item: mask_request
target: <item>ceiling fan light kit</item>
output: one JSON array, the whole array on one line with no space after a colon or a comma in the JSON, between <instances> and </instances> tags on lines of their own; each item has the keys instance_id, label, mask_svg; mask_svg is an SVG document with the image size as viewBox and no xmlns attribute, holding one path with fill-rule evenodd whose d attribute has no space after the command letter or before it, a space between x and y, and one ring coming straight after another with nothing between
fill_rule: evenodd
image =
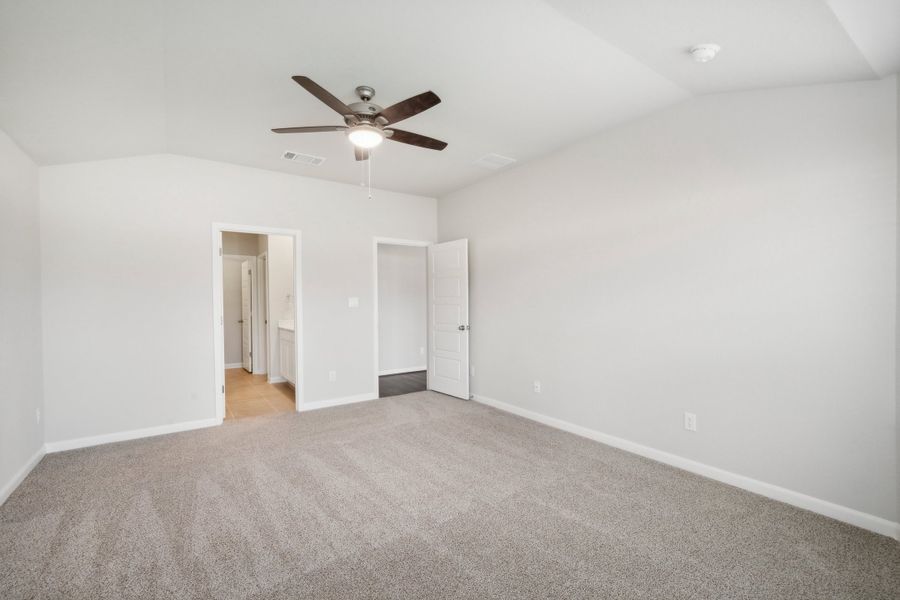
<instances>
[{"instance_id":1,"label":"ceiling fan light kit","mask_svg":"<svg viewBox=\"0 0 900 600\"><path fill-rule=\"evenodd\" d=\"M359 161L369 159L369 150L378 146L386 139L433 150L442 150L447 146L446 142L418 134L393 128L393 124L425 111L441 102L440 98L430 90L386 108L370 102L375 95L375 90L368 86L358 86L355 91L360 100L350 105L346 104L306 76L293 76L292 79L311 94L342 116L345 125L293 127L271 129L276 133L306 133L344 131L354 148L355 159Z\"/></svg>"},{"instance_id":2,"label":"ceiling fan light kit","mask_svg":"<svg viewBox=\"0 0 900 600\"><path fill-rule=\"evenodd\" d=\"M351 143L358 148L371 149L376 147L381 144L384 139L384 132L376 127L366 124L362 124L351 127L347 129L347 135Z\"/></svg>"}]
</instances>

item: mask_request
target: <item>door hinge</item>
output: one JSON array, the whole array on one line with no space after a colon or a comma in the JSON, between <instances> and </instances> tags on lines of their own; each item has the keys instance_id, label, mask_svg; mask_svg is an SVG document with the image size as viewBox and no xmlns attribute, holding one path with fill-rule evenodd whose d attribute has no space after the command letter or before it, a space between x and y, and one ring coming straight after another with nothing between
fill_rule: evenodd
<instances>
[{"instance_id":1,"label":"door hinge","mask_svg":"<svg viewBox=\"0 0 900 600\"><path fill-rule=\"evenodd\" d=\"M223 385L222 384L221 389L221 390L224 395L225 391L225 386Z\"/></svg>"},{"instance_id":2,"label":"door hinge","mask_svg":"<svg viewBox=\"0 0 900 600\"><path fill-rule=\"evenodd\" d=\"M223 256L223 249L221 246L219 249L219 256Z\"/></svg>"}]
</instances>

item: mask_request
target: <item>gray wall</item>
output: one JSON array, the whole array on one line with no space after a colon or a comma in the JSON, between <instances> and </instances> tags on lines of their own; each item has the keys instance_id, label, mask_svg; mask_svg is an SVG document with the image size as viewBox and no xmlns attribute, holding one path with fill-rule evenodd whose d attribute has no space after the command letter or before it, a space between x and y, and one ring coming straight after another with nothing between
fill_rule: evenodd
<instances>
[{"instance_id":1,"label":"gray wall","mask_svg":"<svg viewBox=\"0 0 900 600\"><path fill-rule=\"evenodd\" d=\"M897 145L897 85L893 80L704 96L607 132L439 200L439 238L470 238L473 392L524 408L894 521L898 518L895 377ZM698 414L698 432L681 427L684 410ZM535 379L543 381L541 395L531 389Z\"/></svg>"},{"instance_id":2,"label":"gray wall","mask_svg":"<svg viewBox=\"0 0 900 600\"><path fill-rule=\"evenodd\" d=\"M241 317L241 271L240 266L243 259L237 257L254 257L264 252L266 248L260 249L264 244L266 236L248 233L234 232L222 232L222 246L225 257L223 261L223 310L225 323L224 338L224 356L226 365L242 363L242 330L239 321ZM256 360L254 360L254 370L256 370Z\"/></svg>"},{"instance_id":3,"label":"gray wall","mask_svg":"<svg viewBox=\"0 0 900 600\"><path fill-rule=\"evenodd\" d=\"M225 365L242 364L242 327L239 321L242 315L241 264L243 259L226 255L223 260L223 278L222 282L223 292L224 344L224 357ZM223 235L223 249L224 247L224 233Z\"/></svg>"},{"instance_id":4,"label":"gray wall","mask_svg":"<svg viewBox=\"0 0 900 600\"><path fill-rule=\"evenodd\" d=\"M0 393L0 502L4 498L13 479L43 445L43 423L38 423L36 411L42 408L42 349L40 241L38 179L38 168L12 141L4 132L0 131L0 316L0 379L3 383Z\"/></svg>"},{"instance_id":5,"label":"gray wall","mask_svg":"<svg viewBox=\"0 0 900 600\"><path fill-rule=\"evenodd\" d=\"M259 238L264 236L260 236L255 234L236 232L223 232L222 237L223 249L223 253L227 255L258 256L261 252L259 249L261 244Z\"/></svg>"},{"instance_id":6,"label":"gray wall","mask_svg":"<svg viewBox=\"0 0 900 600\"><path fill-rule=\"evenodd\" d=\"M304 403L374 393L373 236L428 240L436 238L436 200L379 190L371 201L360 187L172 155L156 155L40 168L44 327L54 334L45 338L44 361L47 442L52 442L215 417L211 222L302 229L304 345L307 355L302 385ZM348 309L347 296L360 297L360 309ZM337 381L328 381L329 370L337 371ZM102 357L102 376L98 376L98 357Z\"/></svg>"},{"instance_id":7,"label":"gray wall","mask_svg":"<svg viewBox=\"0 0 900 600\"><path fill-rule=\"evenodd\" d=\"M426 356L421 352L427 346L427 301L426 248L420 247L379 244L378 249L378 301L379 323L379 371L407 370L426 367Z\"/></svg>"}]
</instances>

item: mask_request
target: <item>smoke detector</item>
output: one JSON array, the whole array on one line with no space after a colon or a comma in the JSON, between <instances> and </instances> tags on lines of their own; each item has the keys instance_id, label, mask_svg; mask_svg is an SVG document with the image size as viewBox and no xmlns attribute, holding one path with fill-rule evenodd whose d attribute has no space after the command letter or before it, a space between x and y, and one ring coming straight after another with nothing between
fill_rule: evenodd
<instances>
[{"instance_id":1,"label":"smoke detector","mask_svg":"<svg viewBox=\"0 0 900 600\"><path fill-rule=\"evenodd\" d=\"M721 49L719 45L712 43L706 43L693 46L690 50L690 53L696 62L705 63L713 60Z\"/></svg>"}]
</instances>

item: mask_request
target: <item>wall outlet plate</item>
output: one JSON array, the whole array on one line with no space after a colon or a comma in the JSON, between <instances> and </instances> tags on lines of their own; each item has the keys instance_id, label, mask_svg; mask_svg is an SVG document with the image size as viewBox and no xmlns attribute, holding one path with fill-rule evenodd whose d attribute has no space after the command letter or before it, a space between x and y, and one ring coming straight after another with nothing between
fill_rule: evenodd
<instances>
[{"instance_id":1,"label":"wall outlet plate","mask_svg":"<svg viewBox=\"0 0 900 600\"><path fill-rule=\"evenodd\" d=\"M542 386L541 381L537 380L536 379L533 383L533 389L535 393L541 393L542 391Z\"/></svg>"},{"instance_id":2,"label":"wall outlet plate","mask_svg":"<svg viewBox=\"0 0 900 600\"><path fill-rule=\"evenodd\" d=\"M328 376L329 381L331 382L335 382L336 380L336 371L332 370L333 371L329 371Z\"/></svg>"},{"instance_id":3,"label":"wall outlet plate","mask_svg":"<svg viewBox=\"0 0 900 600\"><path fill-rule=\"evenodd\" d=\"M684 429L696 432L697 430L697 418L696 414L688 412L684 412Z\"/></svg>"}]
</instances>

